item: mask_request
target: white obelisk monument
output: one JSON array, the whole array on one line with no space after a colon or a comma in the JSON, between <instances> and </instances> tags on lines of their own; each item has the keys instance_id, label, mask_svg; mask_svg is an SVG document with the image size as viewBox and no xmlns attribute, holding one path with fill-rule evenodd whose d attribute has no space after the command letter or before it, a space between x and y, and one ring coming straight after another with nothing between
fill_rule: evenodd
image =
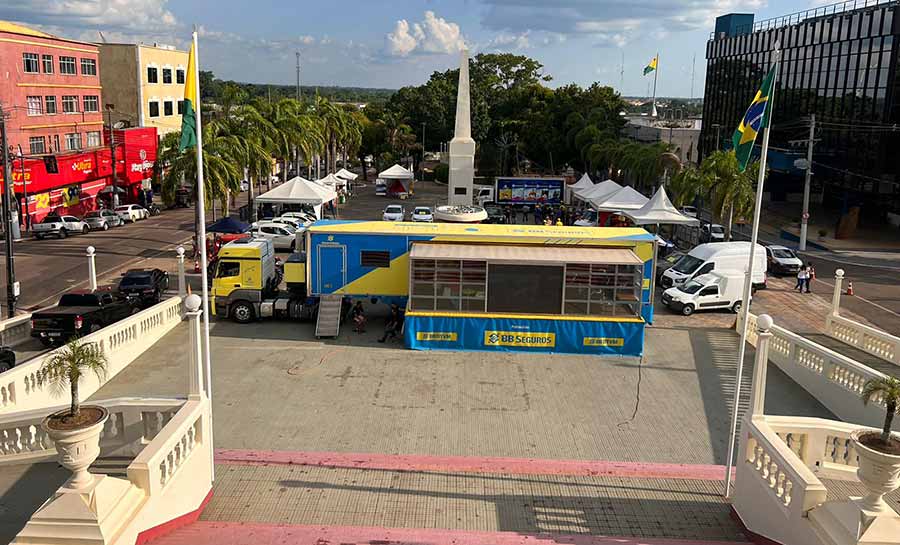
<instances>
[{"instance_id":1,"label":"white obelisk monument","mask_svg":"<svg viewBox=\"0 0 900 545\"><path fill-rule=\"evenodd\" d=\"M463 49L461 53L454 137L449 144L449 178L448 201L449 205L473 205L473 190L475 143L471 136L470 92L468 50Z\"/></svg>"}]
</instances>

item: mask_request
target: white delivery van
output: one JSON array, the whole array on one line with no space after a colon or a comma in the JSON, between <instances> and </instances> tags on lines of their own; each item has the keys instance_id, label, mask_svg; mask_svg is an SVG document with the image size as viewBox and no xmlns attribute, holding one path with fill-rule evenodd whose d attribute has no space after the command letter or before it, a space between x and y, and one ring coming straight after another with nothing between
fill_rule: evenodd
<instances>
[{"instance_id":1,"label":"white delivery van","mask_svg":"<svg viewBox=\"0 0 900 545\"><path fill-rule=\"evenodd\" d=\"M682 286L669 288L662 294L662 302L673 311L689 316L697 310L724 309L729 309L736 313L741 310L745 275L734 271L716 271L708 274L700 275Z\"/></svg>"},{"instance_id":2,"label":"white delivery van","mask_svg":"<svg viewBox=\"0 0 900 545\"><path fill-rule=\"evenodd\" d=\"M698 245L662 274L659 279L661 287L666 288L684 285L688 281L701 275L716 271L729 271L745 274L749 260L750 242L715 242ZM765 248L757 243L754 258L753 276L752 280L754 288L759 289L766 288L767 261Z\"/></svg>"},{"instance_id":3,"label":"white delivery van","mask_svg":"<svg viewBox=\"0 0 900 545\"><path fill-rule=\"evenodd\" d=\"M485 202L494 202L494 186L483 186L475 185L473 188L473 204L479 206L483 207Z\"/></svg>"}]
</instances>

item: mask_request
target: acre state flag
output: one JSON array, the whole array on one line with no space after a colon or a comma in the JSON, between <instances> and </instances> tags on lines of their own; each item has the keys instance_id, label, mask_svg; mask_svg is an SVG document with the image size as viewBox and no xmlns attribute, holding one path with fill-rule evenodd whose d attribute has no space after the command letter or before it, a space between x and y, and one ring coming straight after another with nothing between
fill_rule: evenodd
<instances>
[{"instance_id":1,"label":"acre state flag","mask_svg":"<svg viewBox=\"0 0 900 545\"><path fill-rule=\"evenodd\" d=\"M197 142L196 126L196 108L199 96L197 86L197 70L195 58L195 45L192 44L190 51L186 75L187 79L185 86L182 120L181 136L179 150L182 151L188 148L196 146Z\"/></svg>"}]
</instances>

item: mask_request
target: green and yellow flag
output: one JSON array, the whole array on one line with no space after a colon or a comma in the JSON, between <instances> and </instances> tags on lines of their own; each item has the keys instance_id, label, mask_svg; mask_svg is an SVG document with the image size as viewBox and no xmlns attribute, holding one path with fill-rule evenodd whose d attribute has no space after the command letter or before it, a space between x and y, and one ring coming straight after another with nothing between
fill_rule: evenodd
<instances>
[{"instance_id":1,"label":"green and yellow flag","mask_svg":"<svg viewBox=\"0 0 900 545\"><path fill-rule=\"evenodd\" d=\"M196 81L195 48L193 43L190 50L186 76L186 80L183 105L181 136L179 150L182 151L191 147L195 147L197 143L196 125L196 106L198 103L198 93Z\"/></svg>"},{"instance_id":2,"label":"green and yellow flag","mask_svg":"<svg viewBox=\"0 0 900 545\"><path fill-rule=\"evenodd\" d=\"M768 126L771 112L772 95L777 63L770 70L764 79L761 86L733 135L732 143L739 165L740 171L744 172L748 164L758 134Z\"/></svg>"},{"instance_id":3,"label":"green and yellow flag","mask_svg":"<svg viewBox=\"0 0 900 545\"><path fill-rule=\"evenodd\" d=\"M646 75L656 70L658 65L658 56L659 55L655 56L643 70L643 75L647 76Z\"/></svg>"}]
</instances>

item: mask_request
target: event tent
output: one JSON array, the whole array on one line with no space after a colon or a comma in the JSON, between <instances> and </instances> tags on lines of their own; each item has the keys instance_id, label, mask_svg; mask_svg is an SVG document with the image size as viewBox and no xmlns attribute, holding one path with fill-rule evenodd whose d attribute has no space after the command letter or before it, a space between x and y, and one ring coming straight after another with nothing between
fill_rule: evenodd
<instances>
[{"instance_id":1,"label":"event tent","mask_svg":"<svg viewBox=\"0 0 900 545\"><path fill-rule=\"evenodd\" d=\"M317 217L321 218L321 206L336 199L337 195L334 189L305 179L298 176L271 190L259 196L254 200L258 203L287 204L300 205L310 205L314 208Z\"/></svg>"},{"instance_id":2,"label":"event tent","mask_svg":"<svg viewBox=\"0 0 900 545\"><path fill-rule=\"evenodd\" d=\"M651 199L640 209L634 210L623 211L623 215L631 219L637 225L663 225L667 224L682 225L699 225L699 220L681 213L672 205L665 191L664 187L661 186Z\"/></svg>"},{"instance_id":3,"label":"event tent","mask_svg":"<svg viewBox=\"0 0 900 545\"><path fill-rule=\"evenodd\" d=\"M594 184L586 172L577 182L573 184L566 186L567 202L571 201L571 196L576 194L576 191L581 190L586 190L592 187Z\"/></svg>"},{"instance_id":4,"label":"event tent","mask_svg":"<svg viewBox=\"0 0 900 545\"><path fill-rule=\"evenodd\" d=\"M341 168L335 175L346 180L352 181L357 179L358 175L345 169L346 168Z\"/></svg>"},{"instance_id":5,"label":"event tent","mask_svg":"<svg viewBox=\"0 0 900 545\"><path fill-rule=\"evenodd\" d=\"M347 184L347 180L338 176L334 174L330 174L325 177L315 181L321 185L333 188L338 187L342 187Z\"/></svg>"},{"instance_id":6,"label":"event tent","mask_svg":"<svg viewBox=\"0 0 900 545\"><path fill-rule=\"evenodd\" d=\"M622 189L622 186L611 180L605 180L605 181L595 184L588 188L575 190L576 197L584 201L588 202L594 199L602 198Z\"/></svg>"},{"instance_id":7,"label":"event tent","mask_svg":"<svg viewBox=\"0 0 900 545\"><path fill-rule=\"evenodd\" d=\"M589 198L591 205L598 211L618 212L628 210L638 210L650 200L630 186L626 186L613 193L597 198Z\"/></svg>"},{"instance_id":8,"label":"event tent","mask_svg":"<svg viewBox=\"0 0 900 545\"><path fill-rule=\"evenodd\" d=\"M208 225L206 229L207 233L239 234L247 232L251 226L247 224L229 217L226 217Z\"/></svg>"},{"instance_id":9,"label":"event tent","mask_svg":"<svg viewBox=\"0 0 900 545\"><path fill-rule=\"evenodd\" d=\"M384 180L388 193L400 193L409 192L411 184L414 178L414 173L397 164L396 164L386 170L378 174L378 179Z\"/></svg>"}]
</instances>

